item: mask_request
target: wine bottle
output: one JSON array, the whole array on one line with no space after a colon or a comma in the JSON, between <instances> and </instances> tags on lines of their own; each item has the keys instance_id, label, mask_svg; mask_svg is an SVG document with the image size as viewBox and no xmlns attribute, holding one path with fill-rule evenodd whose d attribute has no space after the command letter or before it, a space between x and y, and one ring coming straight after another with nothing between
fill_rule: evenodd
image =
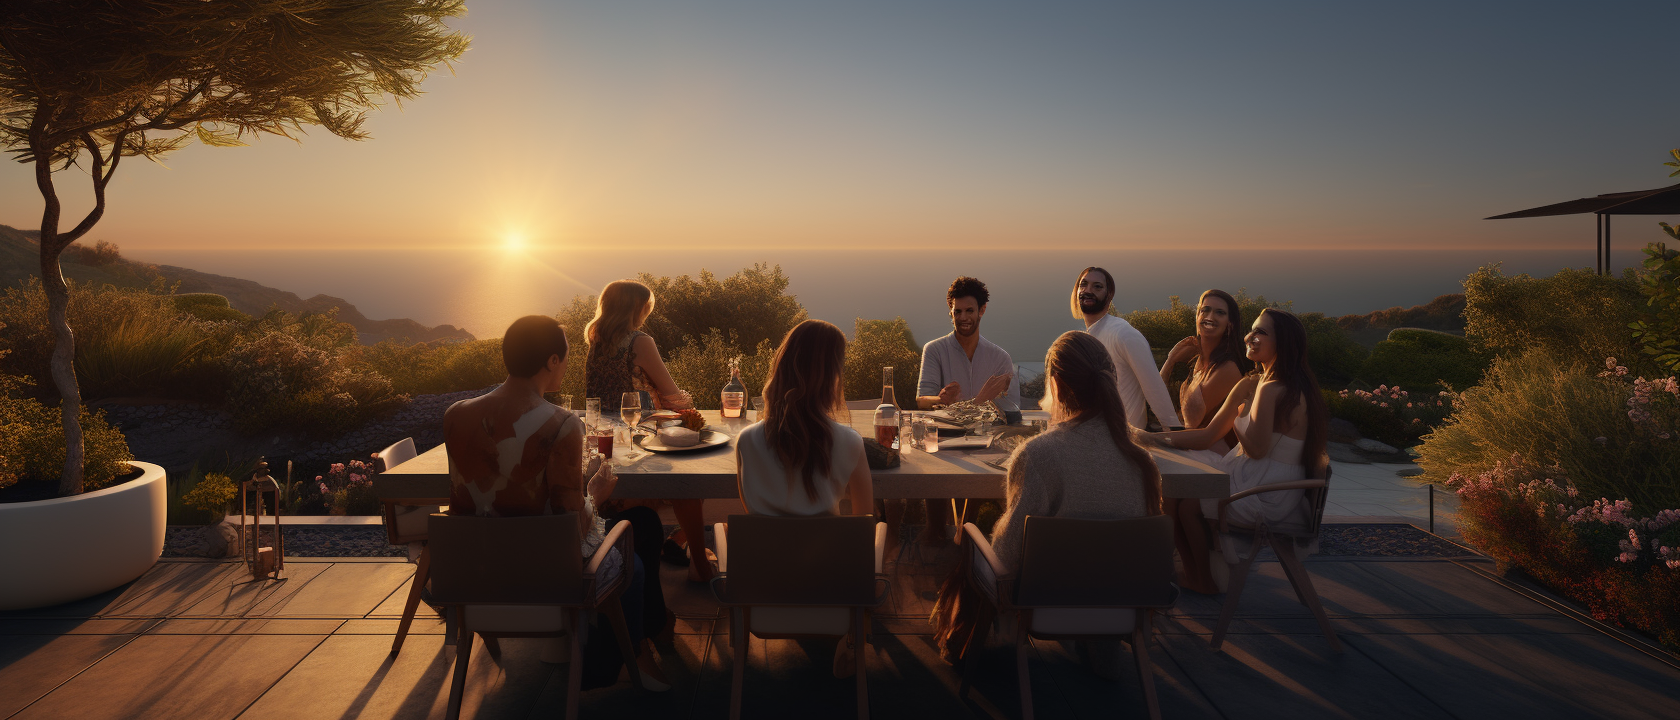
<instances>
[{"instance_id":1,"label":"wine bottle","mask_svg":"<svg viewBox=\"0 0 1680 720\"><path fill-rule=\"evenodd\" d=\"M723 388L721 394L721 404L722 416L726 418L742 418L747 402L747 396L746 389L740 378L739 371L739 357L730 361L731 378Z\"/></svg>"},{"instance_id":2,"label":"wine bottle","mask_svg":"<svg viewBox=\"0 0 1680 720\"><path fill-rule=\"evenodd\" d=\"M875 440L880 444L890 448L899 434L898 411L894 397L893 382L893 366L884 366L883 371L883 388L882 401L877 407L874 414Z\"/></svg>"}]
</instances>

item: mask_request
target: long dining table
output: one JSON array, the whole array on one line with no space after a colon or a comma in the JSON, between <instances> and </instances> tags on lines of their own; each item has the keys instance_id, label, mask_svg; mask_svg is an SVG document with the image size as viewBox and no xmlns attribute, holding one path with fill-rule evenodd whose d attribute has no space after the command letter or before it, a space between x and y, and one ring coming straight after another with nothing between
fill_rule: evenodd
<instances>
[{"instance_id":1,"label":"long dining table","mask_svg":"<svg viewBox=\"0 0 1680 720\"><path fill-rule=\"evenodd\" d=\"M708 422L707 429L728 435L729 442L709 448L671 452L634 451L619 444L614 449L614 467L619 480L614 493L615 497L651 499L738 498L734 442L740 431L753 421L745 418L726 419L717 411L702 411ZM898 467L872 470L876 497L890 499L955 498L1003 498L1007 455L999 448L943 449L935 454L919 450L901 453ZM374 477L374 490L383 501L399 500L411 504L448 504L450 484L446 446L441 444ZM1149 448L1161 472L1163 496L1181 498L1222 497L1228 494L1228 477L1224 472L1171 449ZM872 411L853 411L850 424L866 438L873 436ZM1027 420L1046 417L1043 413L1028 412Z\"/></svg>"}]
</instances>

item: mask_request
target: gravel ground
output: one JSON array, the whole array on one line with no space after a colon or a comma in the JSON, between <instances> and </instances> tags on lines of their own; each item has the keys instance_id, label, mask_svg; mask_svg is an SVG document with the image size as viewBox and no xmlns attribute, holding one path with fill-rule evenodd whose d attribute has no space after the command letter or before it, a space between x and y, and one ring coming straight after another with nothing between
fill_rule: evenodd
<instances>
[{"instance_id":1,"label":"gravel ground","mask_svg":"<svg viewBox=\"0 0 1680 720\"><path fill-rule=\"evenodd\" d=\"M1461 557L1471 554L1463 548L1411 526L1390 524L1365 525L1324 525L1319 555L1341 557ZM320 526L286 527L286 555L296 557L398 557L406 555L406 548L387 544L384 527L375 526ZM200 527L168 527L163 557L191 557L201 535ZM910 541L921 528L917 526L901 526L901 537ZM1262 559L1270 558L1269 549Z\"/></svg>"}]
</instances>

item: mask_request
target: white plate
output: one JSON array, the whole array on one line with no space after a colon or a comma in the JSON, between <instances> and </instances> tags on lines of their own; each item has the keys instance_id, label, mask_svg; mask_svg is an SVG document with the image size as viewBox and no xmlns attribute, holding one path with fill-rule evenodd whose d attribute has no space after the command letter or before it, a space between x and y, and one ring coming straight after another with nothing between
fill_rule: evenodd
<instances>
[{"instance_id":1,"label":"white plate","mask_svg":"<svg viewBox=\"0 0 1680 720\"><path fill-rule=\"evenodd\" d=\"M667 446L659 443L656 435L637 435L636 444L646 450L657 452L681 452L705 449L728 443L730 436L720 432L709 430L701 430L699 440L695 445L679 447Z\"/></svg>"}]
</instances>

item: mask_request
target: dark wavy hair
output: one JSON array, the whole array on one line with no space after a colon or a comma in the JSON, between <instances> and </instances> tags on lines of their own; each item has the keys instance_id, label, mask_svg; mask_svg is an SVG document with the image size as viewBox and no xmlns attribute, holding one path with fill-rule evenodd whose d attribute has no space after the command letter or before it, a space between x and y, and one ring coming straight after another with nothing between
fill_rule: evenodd
<instances>
[{"instance_id":1,"label":"dark wavy hair","mask_svg":"<svg viewBox=\"0 0 1680 720\"><path fill-rule=\"evenodd\" d=\"M1097 421L1106 423L1110 436L1120 453L1137 465L1143 477L1143 492L1146 511L1151 515L1161 514L1161 493L1159 469L1151 456L1132 439L1130 426L1116 384L1116 369L1104 345L1093 336L1081 331L1069 331L1060 336L1051 346L1046 359L1046 376L1055 378L1063 392L1055 392L1055 399L1071 416L1071 422L1083 423Z\"/></svg>"},{"instance_id":2,"label":"dark wavy hair","mask_svg":"<svg viewBox=\"0 0 1680 720\"><path fill-rule=\"evenodd\" d=\"M1307 358L1307 338L1304 326L1294 314L1274 308L1262 310L1261 317L1271 317L1277 355L1271 367L1272 380L1283 384L1287 391L1278 399L1275 410L1279 421L1289 417L1299 403L1306 402L1307 430L1301 460L1312 478L1320 478L1328 461L1326 455L1328 424L1328 408Z\"/></svg>"},{"instance_id":3,"label":"dark wavy hair","mask_svg":"<svg viewBox=\"0 0 1680 720\"><path fill-rule=\"evenodd\" d=\"M814 474L820 469L828 473L832 468L832 437L829 419L845 407L841 385L846 343L844 333L833 324L820 320L808 319L798 324L787 333L774 356L762 395L766 399L763 414L764 435L767 444L791 474L801 475L808 497L815 500L819 495Z\"/></svg>"},{"instance_id":4,"label":"dark wavy hair","mask_svg":"<svg viewBox=\"0 0 1680 720\"><path fill-rule=\"evenodd\" d=\"M982 307L986 306L989 300L989 292L985 284L978 279L966 276L960 276L948 287L947 298L948 304L954 303L956 299L963 297L973 297L976 301L978 306Z\"/></svg>"},{"instance_id":5,"label":"dark wavy hair","mask_svg":"<svg viewBox=\"0 0 1680 720\"><path fill-rule=\"evenodd\" d=\"M1196 310L1199 319L1199 309L1203 301L1210 296L1223 300L1228 305L1228 317L1229 323L1226 335L1214 349L1210 356L1210 371L1217 368L1226 361L1235 362L1240 372L1245 375L1253 369L1253 363L1247 359L1242 339L1247 327L1243 323L1241 310L1235 298L1225 291L1217 289L1209 289L1202 294L1198 302Z\"/></svg>"}]
</instances>

